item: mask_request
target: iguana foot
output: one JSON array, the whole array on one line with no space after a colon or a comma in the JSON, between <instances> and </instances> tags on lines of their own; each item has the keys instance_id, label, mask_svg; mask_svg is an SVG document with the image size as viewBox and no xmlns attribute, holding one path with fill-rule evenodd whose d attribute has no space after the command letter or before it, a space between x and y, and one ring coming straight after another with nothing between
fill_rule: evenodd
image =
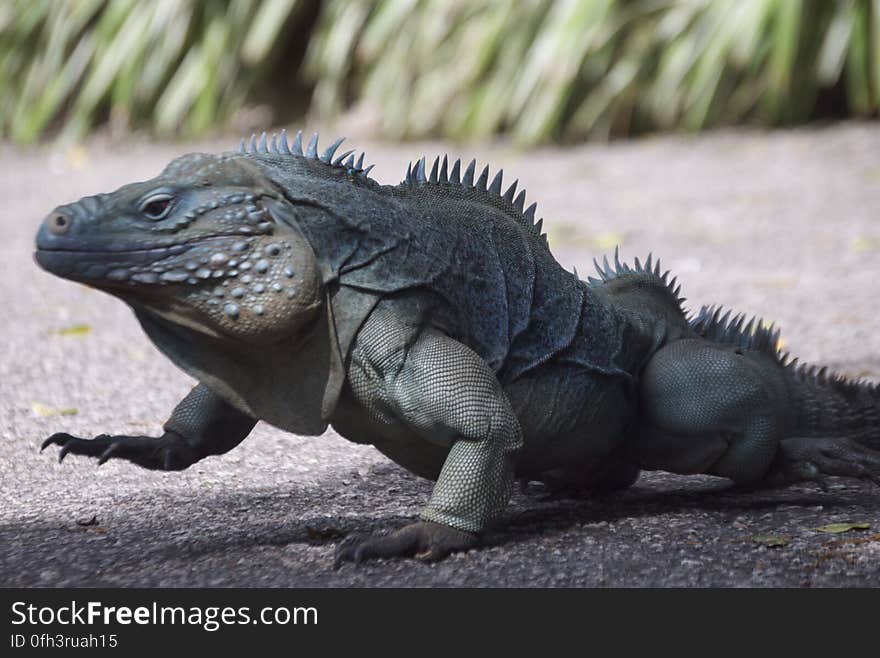
<instances>
[{"instance_id":1,"label":"iguana foot","mask_svg":"<svg viewBox=\"0 0 880 658\"><path fill-rule=\"evenodd\" d=\"M347 561L359 563L372 558L405 557L413 556L420 560L429 561L439 560L454 552L469 549L478 543L477 535L432 522L423 521L408 525L387 535L379 536L349 535L337 548L334 565L336 569Z\"/></svg>"},{"instance_id":2,"label":"iguana foot","mask_svg":"<svg viewBox=\"0 0 880 658\"><path fill-rule=\"evenodd\" d=\"M51 445L60 445L59 464L69 454L81 455L98 458L98 465L103 464L111 458L124 459L147 469L173 471L185 469L202 456L181 436L173 432L167 431L162 437L99 435L92 439L83 439L64 433L53 434L42 443L41 451Z\"/></svg>"},{"instance_id":3,"label":"iguana foot","mask_svg":"<svg viewBox=\"0 0 880 658\"><path fill-rule=\"evenodd\" d=\"M872 450L854 441L846 439L793 438L782 440L768 474L760 481L759 486L781 486L801 481L814 481L824 487L824 480L829 476L841 476L868 480L880 486L880 452Z\"/></svg>"}]
</instances>

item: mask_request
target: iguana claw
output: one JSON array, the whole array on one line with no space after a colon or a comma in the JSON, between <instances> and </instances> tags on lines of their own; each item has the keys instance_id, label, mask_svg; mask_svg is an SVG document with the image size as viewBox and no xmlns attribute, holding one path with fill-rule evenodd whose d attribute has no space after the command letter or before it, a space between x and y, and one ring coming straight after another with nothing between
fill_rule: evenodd
<instances>
[{"instance_id":1,"label":"iguana claw","mask_svg":"<svg viewBox=\"0 0 880 658\"><path fill-rule=\"evenodd\" d=\"M408 525L387 535L377 536L369 536L357 534L350 535L338 546L335 557L334 568L338 568L346 561L358 564L372 558L407 557L413 556L420 560L427 561L439 560L454 552L468 549L476 545L478 541L477 535L432 522L423 521Z\"/></svg>"},{"instance_id":2,"label":"iguana claw","mask_svg":"<svg viewBox=\"0 0 880 658\"><path fill-rule=\"evenodd\" d=\"M794 438L783 440L780 444L775 460L763 483L775 486L801 481L814 481L826 490L825 478L829 476L841 476L867 480L880 487L880 453L849 439Z\"/></svg>"},{"instance_id":3,"label":"iguana claw","mask_svg":"<svg viewBox=\"0 0 880 658\"><path fill-rule=\"evenodd\" d=\"M41 446L41 451L51 445L60 445L59 464L69 454L81 455L98 458L98 465L102 465L112 458L124 459L145 468L153 470L183 470L199 459L200 455L184 438L173 432L166 431L163 437L99 435L92 439L82 439L66 433L56 433L46 439Z\"/></svg>"}]
</instances>

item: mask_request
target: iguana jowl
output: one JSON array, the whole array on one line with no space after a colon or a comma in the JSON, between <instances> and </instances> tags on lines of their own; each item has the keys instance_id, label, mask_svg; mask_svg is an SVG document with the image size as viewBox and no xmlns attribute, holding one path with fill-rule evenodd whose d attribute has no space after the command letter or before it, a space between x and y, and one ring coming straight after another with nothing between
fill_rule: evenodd
<instances>
[{"instance_id":1,"label":"iguana jowl","mask_svg":"<svg viewBox=\"0 0 880 658\"><path fill-rule=\"evenodd\" d=\"M45 440L67 454L126 459L145 468L175 470L236 447L259 419L296 434L320 435L329 425L351 441L371 444L408 470L438 482L420 521L384 536L349 538L337 550L339 561L412 554L433 559L475 544L479 533L504 510L515 477L580 489L612 489L630 486L642 468L718 475L755 487L840 475L880 480L880 388L795 365L777 351L777 332L706 307L689 322L674 284L651 257L632 266L605 259L597 279L581 280L554 261L534 212L515 183L502 193L502 174L437 159L429 173L422 158L398 186L379 186L350 152L334 157L341 139L319 156L316 134L304 150L299 133L291 145L283 134L268 141L264 135L232 153L183 155L157 177L54 209L37 235L36 261L49 272L104 290L129 304L151 340L173 361L200 382L173 411L161 437L101 435L89 440L58 433Z\"/></svg>"}]
</instances>

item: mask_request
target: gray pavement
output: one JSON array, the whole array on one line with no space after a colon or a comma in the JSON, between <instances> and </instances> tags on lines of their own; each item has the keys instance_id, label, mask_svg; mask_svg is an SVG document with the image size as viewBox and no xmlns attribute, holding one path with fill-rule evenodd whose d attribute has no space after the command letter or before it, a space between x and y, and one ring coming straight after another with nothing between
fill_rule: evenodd
<instances>
[{"instance_id":1,"label":"gray pavement","mask_svg":"<svg viewBox=\"0 0 880 658\"><path fill-rule=\"evenodd\" d=\"M114 461L100 468L83 457L56 464L55 451L37 452L40 439L58 430L89 437L98 433L153 433L193 382L155 351L124 304L95 291L45 275L31 262L32 238L39 221L54 205L156 174L172 156L191 150L220 150L234 144L234 140L198 145L94 142L73 152L0 146L2 213L0 304L5 312L0 337L0 586L880 586L880 490L858 482L835 480L827 492L807 484L776 492L738 493L718 478L646 474L625 494L590 501L550 500L537 487L515 494L506 524L488 536L488 546L432 565L397 560L332 570L333 548L347 532L392 529L413 519L430 492L430 484L404 472L369 447L350 444L330 432L319 438L294 437L260 423L250 438L227 456L207 459L183 473L159 474ZM680 278L690 306L718 301L780 323L787 347L807 361L822 362L854 377L880 377L880 124L848 124L783 132L727 132L701 137L661 137L608 145L521 152L501 144L475 148L438 144L383 145L355 139L352 146L365 147L380 182L398 182L409 159L441 152L486 160L518 179L538 204L558 260L586 275L591 259L621 241L624 258L655 252ZM835 522L868 523L871 528L834 535L815 528ZM780 536L782 546L766 547L753 539Z\"/></svg>"}]
</instances>

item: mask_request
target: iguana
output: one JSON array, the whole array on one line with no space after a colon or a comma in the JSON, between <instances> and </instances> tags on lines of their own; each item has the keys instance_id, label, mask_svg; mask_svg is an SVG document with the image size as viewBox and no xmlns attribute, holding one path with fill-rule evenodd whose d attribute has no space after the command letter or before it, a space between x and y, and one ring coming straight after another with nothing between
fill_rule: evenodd
<instances>
[{"instance_id":1,"label":"iguana","mask_svg":"<svg viewBox=\"0 0 880 658\"><path fill-rule=\"evenodd\" d=\"M425 158L410 165L400 185L379 185L352 151L336 156L341 139L319 154L317 133L304 149L300 132L291 143L282 135L253 137L236 152L184 155L172 161L158 177L55 208L38 229L36 261L49 272L106 291L127 303L156 347L199 382L173 411L161 437L100 435L88 440L57 432L42 444L60 446L59 460L69 454L124 459L149 469L178 470L238 446L259 420L296 434L319 435L329 426L352 442L372 444L390 459L437 484L418 521L385 535L348 537L337 548L337 562L408 555L432 560L475 545L487 525L502 514L516 478L586 491L628 488L643 469L715 474L745 486L773 486L834 475L880 480L880 387L800 366L778 350L778 332L759 321L705 307L689 320L677 286L656 260L597 263L598 277L585 280L559 266L516 181L502 193L502 173L438 157L429 171Z\"/></svg>"}]
</instances>

